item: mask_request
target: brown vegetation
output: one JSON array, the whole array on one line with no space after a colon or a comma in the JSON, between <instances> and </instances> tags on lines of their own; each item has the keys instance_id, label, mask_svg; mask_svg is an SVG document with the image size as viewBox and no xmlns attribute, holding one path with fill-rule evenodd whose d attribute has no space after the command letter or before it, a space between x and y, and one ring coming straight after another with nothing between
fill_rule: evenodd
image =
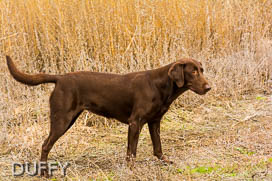
<instances>
[{"instance_id":1,"label":"brown vegetation","mask_svg":"<svg viewBox=\"0 0 272 181\"><path fill-rule=\"evenodd\" d=\"M53 160L70 161L73 165L68 172L68 179L76 179L99 178L107 180L142 180L155 179L159 180L194 179L199 180L230 179L271 179L271 117L271 95L272 49L272 1L262 0L236 1L232 0L203 1L191 0L163 0L159 1L137 0L95 0L91 1L61 0L52 1L44 0L37 1L33 0L18 1L14 0L1 0L0 5L0 49L1 53L0 70L1 74L0 79L0 179L11 178L11 161L32 161L39 158L42 140L48 135L48 97L53 85L44 85L36 87L28 87L15 82L8 73L4 55L7 54L14 58L19 69L29 73L45 72L54 74L82 70L123 73L155 68L184 57L191 57L203 62L206 75L214 88L208 95L201 97L190 92L182 96L174 103L170 112L164 117L162 133L163 150L178 164L170 166L163 166L153 158L150 138L146 130L140 135L139 151L135 171L128 170L125 166L126 126L88 113L83 114L75 125L55 146L49 156ZM29 177L21 177L22 181Z\"/></svg>"}]
</instances>

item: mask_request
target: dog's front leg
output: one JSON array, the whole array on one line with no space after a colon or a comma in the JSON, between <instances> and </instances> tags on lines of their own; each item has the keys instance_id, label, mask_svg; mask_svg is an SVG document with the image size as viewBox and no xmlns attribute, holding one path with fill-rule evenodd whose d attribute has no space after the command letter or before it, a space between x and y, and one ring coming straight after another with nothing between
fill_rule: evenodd
<instances>
[{"instance_id":1,"label":"dog's front leg","mask_svg":"<svg viewBox=\"0 0 272 181\"><path fill-rule=\"evenodd\" d=\"M168 164L172 164L173 162L167 159L166 156L163 155L162 150L160 135L160 119L156 121L148 123L149 130L151 137L151 138L153 145L154 155L159 159Z\"/></svg>"},{"instance_id":2,"label":"dog's front leg","mask_svg":"<svg viewBox=\"0 0 272 181\"><path fill-rule=\"evenodd\" d=\"M126 159L128 162L132 160L136 157L136 153L137 147L139 136L142 126L139 121L133 120L135 121L130 121L128 131L128 140L127 155L127 159Z\"/></svg>"}]
</instances>

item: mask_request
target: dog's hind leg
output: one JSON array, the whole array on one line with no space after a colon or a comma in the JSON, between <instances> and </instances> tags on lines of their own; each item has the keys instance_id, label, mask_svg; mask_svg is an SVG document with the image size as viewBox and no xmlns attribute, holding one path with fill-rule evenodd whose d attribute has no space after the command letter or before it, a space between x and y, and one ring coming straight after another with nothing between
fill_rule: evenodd
<instances>
[{"instance_id":1,"label":"dog's hind leg","mask_svg":"<svg viewBox=\"0 0 272 181\"><path fill-rule=\"evenodd\" d=\"M79 106L74 106L74 109L71 109L71 104L73 104L73 101L71 101L70 96L65 96L62 93L60 94L53 92L51 97L50 100L50 120L51 118L50 125L50 130L48 138L45 140L42 146L41 158L40 161L46 163L48 158L48 155L53 146L58 139L72 126L83 110L79 109ZM49 177L47 169L43 169L42 171L41 169L41 176L44 176ZM61 99L64 98L65 97L65 99Z\"/></svg>"},{"instance_id":2,"label":"dog's hind leg","mask_svg":"<svg viewBox=\"0 0 272 181\"><path fill-rule=\"evenodd\" d=\"M51 116L51 119L50 132L48 137L44 142L42 146L41 159L40 161L46 163L47 161L48 155L53 146L58 139L63 135L64 135L67 130L71 127L78 117L82 111L79 111L76 115L76 112L73 116L73 118L63 117L62 115L60 116L55 116L57 115ZM41 170L41 175L44 176L49 177L47 169L44 170Z\"/></svg>"}]
</instances>

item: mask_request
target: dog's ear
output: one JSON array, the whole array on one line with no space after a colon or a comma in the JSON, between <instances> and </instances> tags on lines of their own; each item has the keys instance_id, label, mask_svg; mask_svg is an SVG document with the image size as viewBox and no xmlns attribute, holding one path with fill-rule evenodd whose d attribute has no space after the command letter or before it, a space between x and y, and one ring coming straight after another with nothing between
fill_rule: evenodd
<instances>
[{"instance_id":1,"label":"dog's ear","mask_svg":"<svg viewBox=\"0 0 272 181\"><path fill-rule=\"evenodd\" d=\"M176 83L178 87L182 87L184 84L184 70L183 72L184 66L187 62L186 60L181 60L173 64L170 68L168 72L168 76Z\"/></svg>"}]
</instances>

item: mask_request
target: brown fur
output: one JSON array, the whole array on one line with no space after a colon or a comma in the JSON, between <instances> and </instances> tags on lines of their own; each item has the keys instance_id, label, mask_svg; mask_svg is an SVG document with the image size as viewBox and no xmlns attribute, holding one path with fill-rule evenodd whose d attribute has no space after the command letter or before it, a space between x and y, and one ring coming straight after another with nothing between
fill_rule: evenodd
<instances>
[{"instance_id":1,"label":"brown fur","mask_svg":"<svg viewBox=\"0 0 272 181\"><path fill-rule=\"evenodd\" d=\"M160 122L162 117L167 111L172 102L180 95L189 89L201 95L206 93L211 89L203 75L203 69L201 63L192 59L183 59L157 69L139 72L130 73L122 75L116 74L91 72L85 71L70 73L63 75L53 75L43 74L29 75L21 72L17 69L9 56L6 56L7 62L11 75L19 82L29 85L38 85L44 83L55 83L55 88L50 97L50 133L48 137L44 142L42 146L41 161L47 161L48 155L55 142L72 126L83 110L88 110L96 114L110 118L114 118L128 125L128 137L127 158L128 162L132 157L136 157L136 150L139 136L141 129L145 123L148 123L149 130L153 145L154 155L166 162L170 162L163 156L160 137Z\"/></svg>"}]
</instances>

